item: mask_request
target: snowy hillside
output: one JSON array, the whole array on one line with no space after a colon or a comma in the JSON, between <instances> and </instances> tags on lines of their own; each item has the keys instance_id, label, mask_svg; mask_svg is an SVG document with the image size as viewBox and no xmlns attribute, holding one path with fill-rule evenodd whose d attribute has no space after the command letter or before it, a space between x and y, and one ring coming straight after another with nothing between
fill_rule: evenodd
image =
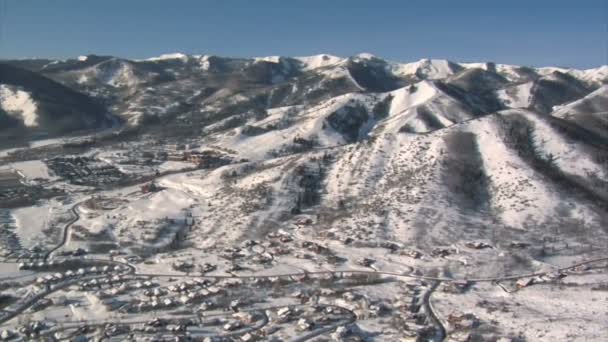
<instances>
[{"instance_id":1,"label":"snowy hillside","mask_svg":"<svg viewBox=\"0 0 608 342\"><path fill-rule=\"evenodd\" d=\"M139 60L89 55L66 60L25 60L0 62L0 245L2 250L6 309L0 312L0 337L40 329L39 338L94 335L103 328L119 340L145 336L164 340L168 335L223 340L306 340L326 336L338 340L522 341L550 335L553 340L604 340L591 327L603 327L606 257L608 223L608 66L585 70L425 59L401 64L366 53L344 58L324 54L304 57L275 56L240 58L173 53ZM573 319L582 309L589 317Z\"/></svg>"},{"instance_id":2,"label":"snowy hillside","mask_svg":"<svg viewBox=\"0 0 608 342\"><path fill-rule=\"evenodd\" d=\"M91 97L83 93L81 89L76 90L48 78L43 75L4 63L0 63L0 136L13 142L24 140L36 135L47 136L55 136L69 134L82 130L103 128L108 127L116 121L103 105ZM0 141L3 145L7 141Z\"/></svg>"}]
</instances>

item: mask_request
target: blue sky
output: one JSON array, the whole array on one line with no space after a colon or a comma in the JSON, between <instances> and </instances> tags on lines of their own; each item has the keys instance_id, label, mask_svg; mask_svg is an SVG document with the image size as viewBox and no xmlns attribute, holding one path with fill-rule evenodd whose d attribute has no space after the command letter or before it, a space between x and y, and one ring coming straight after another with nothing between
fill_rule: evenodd
<instances>
[{"instance_id":1,"label":"blue sky","mask_svg":"<svg viewBox=\"0 0 608 342\"><path fill-rule=\"evenodd\" d=\"M548 65L568 66L582 68L608 64L608 17L607 0L460 0L393 0L381 1L341 0L219 0L215 1L197 0L90 0L0 0L1 19L0 58L47 57L60 58L92 53L137 58L148 57L170 52L213 54L229 56L304 55L328 53L344 57L366 51L393 61L411 61L423 58L444 58L456 61L489 61L537 66Z\"/></svg>"}]
</instances>

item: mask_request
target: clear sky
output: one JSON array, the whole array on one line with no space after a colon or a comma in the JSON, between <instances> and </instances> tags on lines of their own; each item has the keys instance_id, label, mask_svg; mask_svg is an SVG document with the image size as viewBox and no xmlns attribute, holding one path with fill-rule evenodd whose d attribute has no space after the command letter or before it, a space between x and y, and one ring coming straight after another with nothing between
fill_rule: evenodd
<instances>
[{"instance_id":1,"label":"clear sky","mask_svg":"<svg viewBox=\"0 0 608 342\"><path fill-rule=\"evenodd\" d=\"M305 55L324 53L346 56L367 52L390 60L407 62L423 58L444 58L460 62L473 61L487 61L538 66L551 65L585 68L608 64L608 0L388 0L384 1L340 0L169 0L0 0L0 58L46 57L61 58L91 53L136 58L148 57L171 52L232 56Z\"/></svg>"}]
</instances>

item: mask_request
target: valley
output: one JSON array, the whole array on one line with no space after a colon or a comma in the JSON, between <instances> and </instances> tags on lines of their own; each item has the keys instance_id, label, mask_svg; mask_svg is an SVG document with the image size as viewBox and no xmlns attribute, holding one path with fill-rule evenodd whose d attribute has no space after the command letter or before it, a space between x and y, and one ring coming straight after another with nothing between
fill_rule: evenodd
<instances>
[{"instance_id":1,"label":"valley","mask_svg":"<svg viewBox=\"0 0 608 342\"><path fill-rule=\"evenodd\" d=\"M601 331L608 316L608 254L608 66L585 70L423 59L412 63L395 63L366 53L346 58L333 56L234 58L206 55L169 54L141 60L92 55L63 60L24 59L0 61L0 299L0 340L84 340L319 341L471 341L604 340Z\"/></svg>"}]
</instances>

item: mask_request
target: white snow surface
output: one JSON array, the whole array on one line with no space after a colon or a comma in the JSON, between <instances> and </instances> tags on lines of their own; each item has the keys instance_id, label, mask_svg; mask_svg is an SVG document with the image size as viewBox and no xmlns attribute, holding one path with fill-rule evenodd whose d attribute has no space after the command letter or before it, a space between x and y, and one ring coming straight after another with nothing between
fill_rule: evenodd
<instances>
[{"instance_id":1,"label":"white snow surface","mask_svg":"<svg viewBox=\"0 0 608 342\"><path fill-rule=\"evenodd\" d=\"M567 118L571 114L576 114L575 108L583 104L587 101L600 97L608 99L608 84L606 84L597 89L586 96L578 100L562 105L554 106L553 109L552 115L556 117L563 118Z\"/></svg>"},{"instance_id":2,"label":"white snow surface","mask_svg":"<svg viewBox=\"0 0 608 342\"><path fill-rule=\"evenodd\" d=\"M438 94L438 90L431 82L425 81L421 81L415 85L416 90L412 92L410 87L406 87L395 90L390 93L393 97L390 109L390 115L397 115L412 107L416 106L428 101Z\"/></svg>"},{"instance_id":3,"label":"white snow surface","mask_svg":"<svg viewBox=\"0 0 608 342\"><path fill-rule=\"evenodd\" d=\"M603 83L608 82L608 65L603 65L599 67L581 70L572 68L546 67L536 68L536 72L543 76L550 76L554 72L559 72L563 73L568 74L583 81L594 84Z\"/></svg>"},{"instance_id":4,"label":"white snow surface","mask_svg":"<svg viewBox=\"0 0 608 342\"><path fill-rule=\"evenodd\" d=\"M139 80L136 76L132 67L129 62L117 59L111 59L81 70L74 71L72 74L75 79L78 83L87 83L93 80L106 84L113 87L118 87L125 86L130 87L139 83Z\"/></svg>"},{"instance_id":5,"label":"white snow surface","mask_svg":"<svg viewBox=\"0 0 608 342\"><path fill-rule=\"evenodd\" d=\"M48 202L46 202L33 206L20 208L12 210L12 214L15 220L17 228L15 231L19 237L21 244L25 247L31 247L39 243L44 243L46 239L42 232L47 226L51 218L53 211L52 205Z\"/></svg>"},{"instance_id":6,"label":"white snow surface","mask_svg":"<svg viewBox=\"0 0 608 342\"><path fill-rule=\"evenodd\" d=\"M299 57L295 57L293 58L299 61L303 64L302 70L310 70L336 65L345 62L347 59L331 55L323 54L319 54L319 55Z\"/></svg>"},{"instance_id":7,"label":"white snow surface","mask_svg":"<svg viewBox=\"0 0 608 342\"><path fill-rule=\"evenodd\" d=\"M585 178L592 174L602 179L606 180L606 175L603 168L594 162L588 154L584 153L580 146L571 141L567 140L563 135L556 132L548 123L545 119L535 114L531 113L527 116L534 122L535 133L537 137L536 142L537 147L544 153L547 159L550 155L554 156L557 166L568 173L572 174Z\"/></svg>"},{"instance_id":8,"label":"white snow surface","mask_svg":"<svg viewBox=\"0 0 608 342\"><path fill-rule=\"evenodd\" d=\"M27 161L12 163L11 166L14 169L18 171L22 174L28 179L42 178L51 179L57 179L58 177L50 174L50 171L45 163L40 160L34 160L30 161Z\"/></svg>"},{"instance_id":9,"label":"white snow surface","mask_svg":"<svg viewBox=\"0 0 608 342\"><path fill-rule=\"evenodd\" d=\"M454 73L449 65L450 61L439 59L422 59L415 62L403 64L395 63L392 64L392 70L395 75L400 76L414 75L418 73L425 76L429 79L433 79L446 78Z\"/></svg>"},{"instance_id":10,"label":"white snow surface","mask_svg":"<svg viewBox=\"0 0 608 342\"><path fill-rule=\"evenodd\" d=\"M186 60L188 59L188 55L182 53L176 52L177 53L173 53L163 54L159 56L155 57L148 58L143 60L135 60L138 61L154 61L171 60L173 59Z\"/></svg>"},{"instance_id":11,"label":"white snow surface","mask_svg":"<svg viewBox=\"0 0 608 342\"><path fill-rule=\"evenodd\" d=\"M499 99L502 101L505 106L513 108L526 108L530 106L532 98L532 94L533 82L528 82L509 88L501 89L496 92Z\"/></svg>"}]
</instances>

